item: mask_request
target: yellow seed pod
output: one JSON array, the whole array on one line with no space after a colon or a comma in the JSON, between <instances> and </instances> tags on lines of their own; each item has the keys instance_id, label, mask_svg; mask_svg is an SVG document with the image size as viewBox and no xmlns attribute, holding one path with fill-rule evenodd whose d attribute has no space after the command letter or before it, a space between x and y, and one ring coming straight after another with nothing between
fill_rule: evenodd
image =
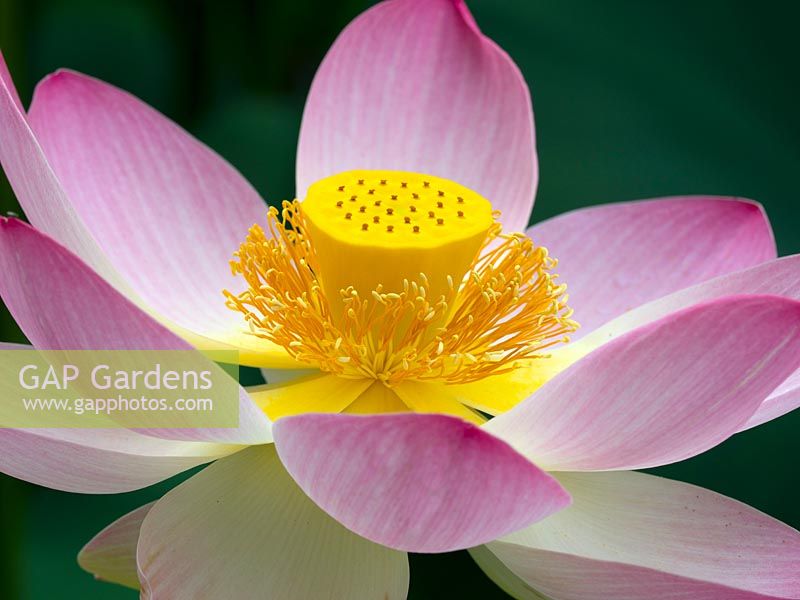
<instances>
[{"instance_id":1,"label":"yellow seed pod","mask_svg":"<svg viewBox=\"0 0 800 600\"><path fill-rule=\"evenodd\" d=\"M351 286L360 294L368 296L380 286L385 293L401 292L405 280L419 280L422 272L428 281L427 297L434 299L447 292L450 280L460 281L484 243L494 222L491 204L480 195L454 182L432 176L398 171L349 171L321 180L311 185L301 207L317 253L320 281L331 297Z\"/></svg>"}]
</instances>

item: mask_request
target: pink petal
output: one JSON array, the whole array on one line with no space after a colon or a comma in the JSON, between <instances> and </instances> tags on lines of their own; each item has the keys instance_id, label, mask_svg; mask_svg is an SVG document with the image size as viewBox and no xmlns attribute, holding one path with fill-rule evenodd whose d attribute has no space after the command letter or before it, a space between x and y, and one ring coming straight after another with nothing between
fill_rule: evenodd
<instances>
[{"instance_id":1,"label":"pink petal","mask_svg":"<svg viewBox=\"0 0 800 600\"><path fill-rule=\"evenodd\" d=\"M235 451L239 447L222 444L165 440L123 429L17 429L1 428L0 433L0 471L10 476L50 488L71 492L99 494L125 492L146 487L189 469L209 462Z\"/></svg>"},{"instance_id":2,"label":"pink petal","mask_svg":"<svg viewBox=\"0 0 800 600\"><path fill-rule=\"evenodd\" d=\"M574 505L549 519L480 548L475 556L490 576L500 575L510 584L510 576L555 600L648 600L659 597L674 600L759 600L800 598L800 532L738 502L701 488L640 473L622 472L618 473L559 473L559 479L573 495ZM493 557L501 564L484 561Z\"/></svg>"},{"instance_id":3,"label":"pink petal","mask_svg":"<svg viewBox=\"0 0 800 600\"><path fill-rule=\"evenodd\" d=\"M462 0L395 0L378 4L355 19L338 37L318 70L307 101L301 129L297 161L297 194L302 199L310 183L332 174L353 169L389 169L431 174L454 180L482 194L503 212L502 222L507 230L522 231L528 222L538 178L532 109L528 89L516 65L495 43L481 34Z\"/></svg>"},{"instance_id":4,"label":"pink petal","mask_svg":"<svg viewBox=\"0 0 800 600\"><path fill-rule=\"evenodd\" d=\"M515 408L491 421L484 427L548 470L599 470L648 468L681 460L710 449L737 431L752 416L766 397L800 365L800 302L773 296L740 296L723 298L689 308L631 332L603 346L561 372Z\"/></svg>"},{"instance_id":5,"label":"pink petal","mask_svg":"<svg viewBox=\"0 0 800 600\"><path fill-rule=\"evenodd\" d=\"M644 303L714 277L750 267L776 257L776 250L772 231L761 206L751 201L707 196L686 196L599 206L573 211L528 228L527 233L537 245L545 246L559 262L557 270L562 281L567 284L571 306L581 327L571 338L576 340L613 318Z\"/></svg>"},{"instance_id":6,"label":"pink petal","mask_svg":"<svg viewBox=\"0 0 800 600\"><path fill-rule=\"evenodd\" d=\"M754 415L744 424L740 430L748 429L772 420L781 416L797 408L800 404L800 370L797 370L770 394L770 395L762 404Z\"/></svg>"},{"instance_id":7,"label":"pink petal","mask_svg":"<svg viewBox=\"0 0 800 600\"><path fill-rule=\"evenodd\" d=\"M229 260L254 222L264 222L267 208L247 181L229 164L168 119L133 96L103 82L73 72L60 71L44 79L36 89L29 116L30 124L75 210L115 267L149 307L179 326L214 339L244 328L241 316L226 308L221 289L238 285L230 272ZM41 225L31 214L33 224Z\"/></svg>"},{"instance_id":8,"label":"pink petal","mask_svg":"<svg viewBox=\"0 0 800 600\"><path fill-rule=\"evenodd\" d=\"M408 561L406 554L379 546L355 535L322 511L306 497L283 468L272 446L251 447L228 458L220 460L166 494L149 512L140 530L137 554L143 598L178 600L199 598L230 599L264 598L294 600L331 599L400 600L406 597L409 581Z\"/></svg>"},{"instance_id":9,"label":"pink petal","mask_svg":"<svg viewBox=\"0 0 800 600\"><path fill-rule=\"evenodd\" d=\"M192 348L134 305L94 272L76 256L47 236L18 220L0 218L0 295L22 330L35 347L43 349L88 349L111 350L116 349L179 350ZM244 390L240 388L239 428L224 429L191 429L171 430L160 433L171 438L239 443L261 443L271 440L269 421L251 401ZM149 432L159 434L156 429Z\"/></svg>"},{"instance_id":10,"label":"pink petal","mask_svg":"<svg viewBox=\"0 0 800 600\"><path fill-rule=\"evenodd\" d=\"M110 524L100 532L85 545L78 555L78 562L83 569L93 574L97 579L120 584L135 589L139 589L139 585L137 573L136 552L140 529L145 517L154 504L151 502L127 514Z\"/></svg>"},{"instance_id":11,"label":"pink petal","mask_svg":"<svg viewBox=\"0 0 800 600\"><path fill-rule=\"evenodd\" d=\"M654 321L691 305L728 295L743 294L764 294L777 295L800 300L800 254L782 258L745 270L720 277L674 293L625 313L592 333L573 348L581 352L580 346L586 346L586 350L596 347L640 326ZM783 383L768 397L760 408L742 428L746 429L780 416L800 406L800 371L795 371L791 378Z\"/></svg>"},{"instance_id":12,"label":"pink petal","mask_svg":"<svg viewBox=\"0 0 800 600\"><path fill-rule=\"evenodd\" d=\"M348 528L369 539L389 547L417 552L441 552L464 548L482 543L541 519L569 504L569 497L554 480L503 442L471 424L449 415L401 414L365 416L309 414L281 419L275 423L275 441L281 460L302 489L321 507Z\"/></svg>"},{"instance_id":13,"label":"pink petal","mask_svg":"<svg viewBox=\"0 0 800 600\"><path fill-rule=\"evenodd\" d=\"M19 202L29 219L41 229L60 241L68 247L107 279L119 287L124 287L114 269L110 264L72 206L28 124L6 66L0 54L0 130L4 133L0 145L0 161L10 184Z\"/></svg>"}]
</instances>

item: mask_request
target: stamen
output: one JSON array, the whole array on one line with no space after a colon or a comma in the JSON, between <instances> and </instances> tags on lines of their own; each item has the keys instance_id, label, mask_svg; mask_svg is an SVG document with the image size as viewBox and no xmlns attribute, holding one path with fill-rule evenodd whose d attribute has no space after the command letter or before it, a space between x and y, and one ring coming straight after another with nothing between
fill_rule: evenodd
<instances>
[{"instance_id":1,"label":"stamen","mask_svg":"<svg viewBox=\"0 0 800 600\"><path fill-rule=\"evenodd\" d=\"M482 248L464 273L446 273L443 286L434 287L429 273L409 273L396 288L380 284L365 290L350 284L331 293L322 282L326 276L303 204L285 201L281 210L269 209L268 233L254 224L231 264L233 273L243 275L249 289L238 295L225 291L227 306L243 314L252 334L280 345L295 359L317 365L325 371L352 378L375 378L391 388L406 380L437 380L452 384L469 382L513 370L524 362L546 356L551 347L562 342L578 327L567 304L566 286L558 283L553 271L558 262L522 234L502 235L496 222L483 237ZM392 244L407 243L393 223L371 229L366 222L352 223L366 236L389 235ZM388 189L407 189L414 181L404 178L401 188L386 177ZM469 205L458 196L460 218ZM414 223L410 231L421 237L420 225ZM425 180L419 189L430 188L430 181ZM440 227L447 227L441 216L436 221ZM373 224L384 221L373 214ZM358 186L370 177L358 178ZM440 235L431 231L424 236ZM409 215L402 222L411 223Z\"/></svg>"}]
</instances>

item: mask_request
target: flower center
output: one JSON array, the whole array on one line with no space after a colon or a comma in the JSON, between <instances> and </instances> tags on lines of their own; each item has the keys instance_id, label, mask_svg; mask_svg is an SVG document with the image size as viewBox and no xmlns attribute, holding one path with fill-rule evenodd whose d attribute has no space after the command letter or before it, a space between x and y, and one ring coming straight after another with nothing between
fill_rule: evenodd
<instances>
[{"instance_id":1,"label":"flower center","mask_svg":"<svg viewBox=\"0 0 800 600\"><path fill-rule=\"evenodd\" d=\"M312 185L304 202L284 202L282 210L269 209L269 236L258 226L253 226L231 264L234 273L243 275L249 288L239 296L225 291L228 307L243 313L252 334L283 346L293 357L344 377L374 379L391 388L407 380L465 383L509 371L561 341L577 327L566 304L565 286L557 284L552 270L557 262L523 234L502 235L489 201L450 180L412 173L383 171L353 171L329 177Z\"/></svg>"},{"instance_id":2,"label":"flower center","mask_svg":"<svg viewBox=\"0 0 800 600\"><path fill-rule=\"evenodd\" d=\"M352 171L318 181L310 187L302 208L316 252L322 286L329 297L335 297L341 289L352 288L365 298L379 288L385 293L399 293L405 289L405 282L418 281L423 273L426 297L436 299L448 293L450 279L459 280L467 271L495 223L490 202L461 185L439 178L403 172Z\"/></svg>"}]
</instances>

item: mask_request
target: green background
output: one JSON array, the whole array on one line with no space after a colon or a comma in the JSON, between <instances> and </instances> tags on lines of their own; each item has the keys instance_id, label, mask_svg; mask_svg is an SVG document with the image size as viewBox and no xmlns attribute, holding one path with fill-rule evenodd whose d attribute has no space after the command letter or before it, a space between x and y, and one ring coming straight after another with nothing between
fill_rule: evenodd
<instances>
[{"instance_id":1,"label":"green background","mask_svg":"<svg viewBox=\"0 0 800 600\"><path fill-rule=\"evenodd\" d=\"M685 193L708 193L745 196L762 201L771 216L782 255L800 251L796 182L800 163L800 120L798 116L798 2L584 0L580 1L475 0L469 4L484 31L500 43L519 64L533 92L541 170L535 220L590 204ZM304 98L316 67L338 31L370 2L355 0L295 0L255 2L90 0L70 1L0 0L0 41L25 103L38 79L60 66L75 68L132 91L209 143L241 170L270 202L293 194L293 158ZM166 491L172 482L118 496L84 496L55 492L0 476L0 598L135 598L135 592L94 581L77 567L74 556L84 542L111 520ZM799 412L735 437L701 457L654 471L731 495L800 528ZM411 598L471 597L504 598L463 552L437 556L412 556ZM24 340L5 310L0 315L1 340ZM1 211L19 210L7 184L0 180Z\"/></svg>"}]
</instances>

